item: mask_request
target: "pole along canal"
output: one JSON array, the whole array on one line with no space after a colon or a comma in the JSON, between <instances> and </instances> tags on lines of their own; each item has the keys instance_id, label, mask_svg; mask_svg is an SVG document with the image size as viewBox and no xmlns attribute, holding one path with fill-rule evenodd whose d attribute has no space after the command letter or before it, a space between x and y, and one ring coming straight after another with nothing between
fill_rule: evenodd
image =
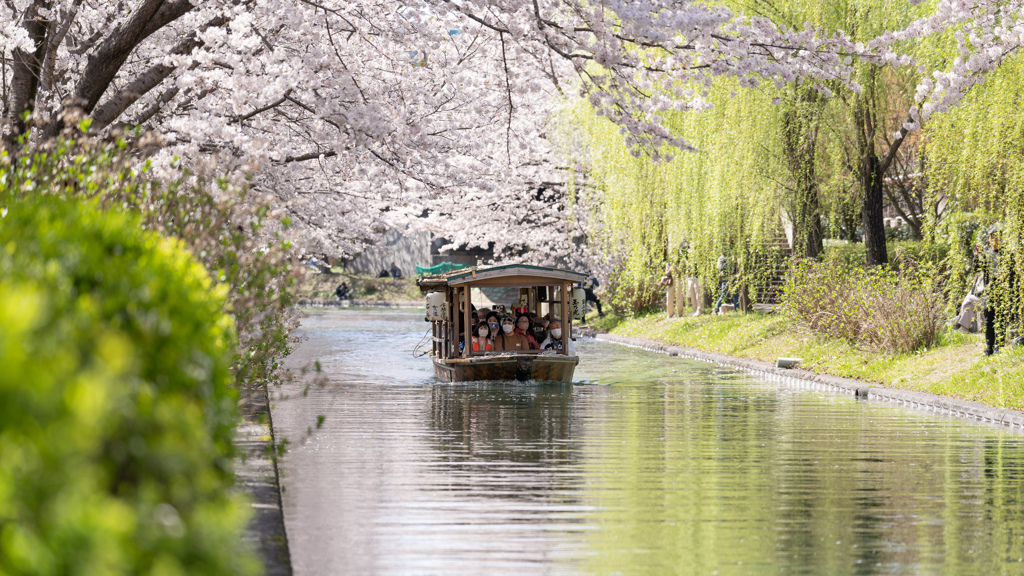
<instances>
[{"instance_id":1,"label":"pole along canal","mask_svg":"<svg viewBox=\"0 0 1024 576\"><path fill-rule=\"evenodd\" d=\"M573 384L502 382L443 384L434 379L429 358L413 358L411 351L427 329L421 311L307 310L290 367L321 361L325 385L306 386L302 377L278 390L272 413L277 435L290 443L281 463L285 520L296 575L487 574L1024 574L1024 437L1018 432L842 396L784 388L734 370L590 340L577 341L581 361Z\"/></svg>"}]
</instances>

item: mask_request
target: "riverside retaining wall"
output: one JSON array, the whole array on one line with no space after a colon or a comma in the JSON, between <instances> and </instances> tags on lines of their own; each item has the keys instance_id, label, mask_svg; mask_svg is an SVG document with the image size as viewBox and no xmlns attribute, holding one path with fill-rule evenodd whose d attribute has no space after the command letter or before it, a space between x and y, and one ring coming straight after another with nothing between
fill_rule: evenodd
<instances>
[{"instance_id":1,"label":"riverside retaining wall","mask_svg":"<svg viewBox=\"0 0 1024 576\"><path fill-rule=\"evenodd\" d=\"M797 369L785 369L766 362L684 347L668 345L650 340L584 331L580 331L581 335L591 336L597 339L637 348L738 368L780 384L807 389L854 395L862 399L882 401L939 414L970 419L986 423L1024 430L1024 412L994 407L981 403L942 396L930 393L892 388L870 383Z\"/></svg>"}]
</instances>

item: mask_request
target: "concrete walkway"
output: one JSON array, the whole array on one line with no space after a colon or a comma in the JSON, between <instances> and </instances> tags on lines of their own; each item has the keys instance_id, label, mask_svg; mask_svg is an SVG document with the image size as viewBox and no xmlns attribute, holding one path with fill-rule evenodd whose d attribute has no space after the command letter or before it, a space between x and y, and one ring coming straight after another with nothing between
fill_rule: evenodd
<instances>
[{"instance_id":1,"label":"concrete walkway","mask_svg":"<svg viewBox=\"0 0 1024 576\"><path fill-rule=\"evenodd\" d=\"M985 404L942 396L930 393L898 389L865 382L797 369L779 368L769 363L690 348L669 345L647 339L633 338L582 330L580 334L601 340L676 356L685 357L741 369L774 382L796 387L854 395L861 399L884 401L934 413L971 419L981 422L1024 430L1024 412L989 406Z\"/></svg>"},{"instance_id":2,"label":"concrete walkway","mask_svg":"<svg viewBox=\"0 0 1024 576\"><path fill-rule=\"evenodd\" d=\"M278 469L274 450L275 446L272 423L266 389L256 392L242 404L243 420L238 428L235 443L240 453L235 465L237 483L248 493L254 511L246 532L245 541L257 551L263 562L266 576L292 576L292 570L288 542L284 524Z\"/></svg>"}]
</instances>

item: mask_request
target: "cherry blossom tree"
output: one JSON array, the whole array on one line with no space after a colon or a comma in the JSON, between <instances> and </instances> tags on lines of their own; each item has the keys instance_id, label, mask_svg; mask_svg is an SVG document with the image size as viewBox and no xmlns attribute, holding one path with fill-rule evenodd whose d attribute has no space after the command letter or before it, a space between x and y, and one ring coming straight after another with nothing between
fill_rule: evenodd
<instances>
[{"instance_id":1,"label":"cherry blossom tree","mask_svg":"<svg viewBox=\"0 0 1024 576\"><path fill-rule=\"evenodd\" d=\"M356 251L382 223L408 221L456 234L489 218L503 226L515 220L488 214L488 206L502 206L513 217L537 211L519 203L539 189L556 190L566 175L556 167L546 137L552 108L563 98L582 96L621 127L628 142L658 153L664 143L687 149L686 139L665 129L659 114L670 110L702 108L707 84L716 75L732 75L751 87L766 79L780 84L800 77L851 83L844 55L859 52L842 35L820 36L814 30L782 30L765 19L743 19L724 9L668 0L616 1L596 5L574 0L123 0L4 0L0 5L0 46L3 89L3 141L10 152L16 139L31 130L34 138L55 138L75 114L90 118L92 132L105 135L137 126L163 135L162 162L181 157L187 163L214 159L226 169L249 169L254 189L269 194L310 244ZM544 215L530 218L536 239L553 227Z\"/></svg>"}]
</instances>

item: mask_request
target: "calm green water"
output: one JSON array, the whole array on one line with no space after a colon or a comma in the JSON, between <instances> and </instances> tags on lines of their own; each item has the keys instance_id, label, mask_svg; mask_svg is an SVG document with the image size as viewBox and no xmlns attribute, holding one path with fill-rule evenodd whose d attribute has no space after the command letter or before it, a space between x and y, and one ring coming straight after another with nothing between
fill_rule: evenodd
<instances>
[{"instance_id":1,"label":"calm green water","mask_svg":"<svg viewBox=\"0 0 1024 576\"><path fill-rule=\"evenodd\" d=\"M281 389L272 413L276 430L292 443L282 463L286 523L296 575L360 574L1024 574L1024 436L1015 432L856 399L782 387L733 370L587 340L577 342L582 359L575 384L505 383L442 384L433 379L429 358L413 358L411 351L427 329L418 312L310 311L292 365L320 359L327 379L323 387L292 384Z\"/></svg>"}]
</instances>

